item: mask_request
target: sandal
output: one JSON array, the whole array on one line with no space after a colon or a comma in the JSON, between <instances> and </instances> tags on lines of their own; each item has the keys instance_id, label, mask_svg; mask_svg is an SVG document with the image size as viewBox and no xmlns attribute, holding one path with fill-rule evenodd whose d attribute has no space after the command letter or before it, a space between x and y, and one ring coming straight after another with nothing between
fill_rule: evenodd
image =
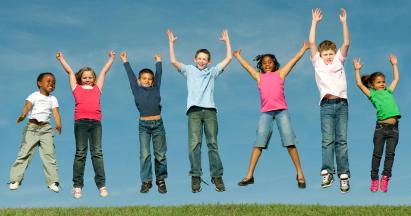
<instances>
[{"instance_id":1,"label":"sandal","mask_svg":"<svg viewBox=\"0 0 411 216\"><path fill-rule=\"evenodd\" d=\"M240 186L246 186L250 184L253 184L254 182L254 177L252 177L248 179L246 178L242 179L238 184Z\"/></svg>"}]
</instances>

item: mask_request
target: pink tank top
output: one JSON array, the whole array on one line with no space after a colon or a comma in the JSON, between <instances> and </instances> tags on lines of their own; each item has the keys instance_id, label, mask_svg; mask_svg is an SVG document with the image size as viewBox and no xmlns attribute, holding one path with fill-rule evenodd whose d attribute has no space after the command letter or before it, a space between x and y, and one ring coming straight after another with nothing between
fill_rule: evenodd
<instances>
[{"instance_id":1,"label":"pink tank top","mask_svg":"<svg viewBox=\"0 0 411 216\"><path fill-rule=\"evenodd\" d=\"M100 97L101 93L101 92L97 85L94 85L92 89L84 89L81 85L77 85L73 91L73 93L75 100L75 109L74 116L75 120L84 119L92 119L96 120L101 121Z\"/></svg>"},{"instance_id":2,"label":"pink tank top","mask_svg":"<svg viewBox=\"0 0 411 216\"><path fill-rule=\"evenodd\" d=\"M284 81L277 72L267 72L265 73L260 73L260 80L258 84L259 94L260 92L261 106L261 112L266 112L278 110L287 109L288 108L287 103L285 99L284 92Z\"/></svg>"}]
</instances>

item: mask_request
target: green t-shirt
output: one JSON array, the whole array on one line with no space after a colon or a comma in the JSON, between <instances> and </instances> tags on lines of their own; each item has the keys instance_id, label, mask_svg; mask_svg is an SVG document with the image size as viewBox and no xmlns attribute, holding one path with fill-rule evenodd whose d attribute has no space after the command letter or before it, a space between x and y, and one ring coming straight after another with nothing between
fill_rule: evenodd
<instances>
[{"instance_id":1,"label":"green t-shirt","mask_svg":"<svg viewBox=\"0 0 411 216\"><path fill-rule=\"evenodd\" d=\"M395 100L392 94L392 91L388 89L380 90L376 90L372 88L370 90L370 95L369 99L376 109L377 113L377 120L381 121L392 117L396 117L400 118L401 117L399 109Z\"/></svg>"}]
</instances>

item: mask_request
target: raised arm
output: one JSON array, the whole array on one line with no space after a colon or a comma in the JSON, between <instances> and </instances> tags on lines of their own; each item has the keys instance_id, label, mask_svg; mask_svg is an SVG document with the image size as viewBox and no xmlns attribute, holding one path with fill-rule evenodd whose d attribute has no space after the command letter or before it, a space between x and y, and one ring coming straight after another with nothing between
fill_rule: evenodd
<instances>
[{"instance_id":1,"label":"raised arm","mask_svg":"<svg viewBox=\"0 0 411 216\"><path fill-rule=\"evenodd\" d=\"M174 48L174 44L177 39L178 38L174 36L173 32L169 29L168 28L167 33L169 41L170 59L172 65L179 71L181 70L181 63L176 60Z\"/></svg>"},{"instance_id":2,"label":"raised arm","mask_svg":"<svg viewBox=\"0 0 411 216\"><path fill-rule=\"evenodd\" d=\"M354 71L355 69L356 84L364 94L368 97L370 97L370 91L367 86L366 86L362 83L360 69L361 71L362 65L362 63L361 63L359 58L354 58L353 61Z\"/></svg>"},{"instance_id":3,"label":"raised arm","mask_svg":"<svg viewBox=\"0 0 411 216\"><path fill-rule=\"evenodd\" d=\"M311 57L314 57L317 52L316 41L316 31L317 25L322 19L322 13L320 9L318 8L312 10L312 21L309 36L309 45L311 52Z\"/></svg>"},{"instance_id":4,"label":"raised arm","mask_svg":"<svg viewBox=\"0 0 411 216\"><path fill-rule=\"evenodd\" d=\"M60 136L62 128L61 124L61 120L58 107L56 107L52 109L53 114L56 126L57 127L55 127L59 134Z\"/></svg>"},{"instance_id":5,"label":"raised arm","mask_svg":"<svg viewBox=\"0 0 411 216\"><path fill-rule=\"evenodd\" d=\"M16 121L16 123L19 123L25 119L27 114L31 109L32 108L32 104L31 102L26 100L26 102L23 108L22 112Z\"/></svg>"},{"instance_id":6,"label":"raised arm","mask_svg":"<svg viewBox=\"0 0 411 216\"><path fill-rule=\"evenodd\" d=\"M138 88L137 79L128 61L128 57L126 52L124 51L120 53L120 58L123 63L125 69L129 80L130 86L131 89L134 96L136 96L136 95Z\"/></svg>"},{"instance_id":7,"label":"raised arm","mask_svg":"<svg viewBox=\"0 0 411 216\"><path fill-rule=\"evenodd\" d=\"M74 89L77 84L77 82L74 71L72 69L68 63L65 60L62 52L57 52L56 57L59 62L60 62L63 67L64 71L65 70L69 77L70 86L73 91Z\"/></svg>"},{"instance_id":8,"label":"raised arm","mask_svg":"<svg viewBox=\"0 0 411 216\"><path fill-rule=\"evenodd\" d=\"M393 75L393 79L389 87L392 92L394 92L395 89L397 84L398 84L400 78L399 77L399 73L397 63L398 63L397 58L395 55L391 54L389 55L389 59L392 65Z\"/></svg>"},{"instance_id":9,"label":"raised arm","mask_svg":"<svg viewBox=\"0 0 411 216\"><path fill-rule=\"evenodd\" d=\"M238 60L241 65L249 74L253 79L257 81L257 84L260 80L260 73L245 59L241 56L241 49L237 49L239 50L235 50L233 54L236 59Z\"/></svg>"},{"instance_id":10,"label":"raised arm","mask_svg":"<svg viewBox=\"0 0 411 216\"><path fill-rule=\"evenodd\" d=\"M303 45L301 48L293 58L289 61L284 66L279 69L279 74L282 79L286 79L285 78L289 73L295 65L301 58L309 47L310 47L309 42L305 41L304 40Z\"/></svg>"},{"instance_id":11,"label":"raised arm","mask_svg":"<svg viewBox=\"0 0 411 216\"><path fill-rule=\"evenodd\" d=\"M156 67L156 71L154 79L154 86L158 88L160 88L161 84L162 72L162 63L161 56L160 54L156 54L154 58L156 63L155 65Z\"/></svg>"},{"instance_id":12,"label":"raised arm","mask_svg":"<svg viewBox=\"0 0 411 216\"><path fill-rule=\"evenodd\" d=\"M107 73L110 69L114 61L115 57L115 53L112 49L110 52L109 50L108 56L109 56L108 60L102 69L97 79L96 84L99 88L101 90L102 90L104 83L105 77Z\"/></svg>"},{"instance_id":13,"label":"raised arm","mask_svg":"<svg viewBox=\"0 0 411 216\"><path fill-rule=\"evenodd\" d=\"M341 54L345 57L347 56L348 51L350 43L350 39L348 27L346 17L347 19L347 14L345 9L343 8L341 8L339 17L342 24L343 32L343 37L344 39L343 44L340 49Z\"/></svg>"},{"instance_id":14,"label":"raised arm","mask_svg":"<svg viewBox=\"0 0 411 216\"><path fill-rule=\"evenodd\" d=\"M220 40L224 42L225 42L226 46L226 56L224 60L219 63L221 66L222 71L231 61L232 59L232 52L229 38L228 31L226 30L224 30L221 35Z\"/></svg>"}]
</instances>

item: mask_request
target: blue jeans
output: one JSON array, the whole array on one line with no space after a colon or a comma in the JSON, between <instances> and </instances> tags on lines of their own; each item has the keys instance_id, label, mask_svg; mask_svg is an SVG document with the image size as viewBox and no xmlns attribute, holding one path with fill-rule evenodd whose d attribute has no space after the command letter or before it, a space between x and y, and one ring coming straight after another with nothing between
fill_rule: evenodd
<instances>
[{"instance_id":1,"label":"blue jeans","mask_svg":"<svg viewBox=\"0 0 411 216\"><path fill-rule=\"evenodd\" d=\"M76 144L76 152L73 167L73 187L78 187L82 188L84 184L84 173L86 158L87 156L88 144L90 144L90 149L92 162L95 174L95 182L98 188L105 187L105 175L103 158L101 142L102 138L102 129L101 122L96 120L88 119L81 119L75 121L74 128Z\"/></svg>"},{"instance_id":2,"label":"blue jeans","mask_svg":"<svg viewBox=\"0 0 411 216\"><path fill-rule=\"evenodd\" d=\"M221 177L223 174L223 168L221 160L218 151L217 139L218 127L217 121L216 110L207 108L197 107L191 107L188 112L188 125L189 153L189 157L191 168L189 172L190 176L202 176L201 159L201 150L203 129L207 141L208 153L210 172L211 177Z\"/></svg>"},{"instance_id":3,"label":"blue jeans","mask_svg":"<svg viewBox=\"0 0 411 216\"><path fill-rule=\"evenodd\" d=\"M152 181L152 167L150 146L150 142L152 139L155 160L154 161L156 179L163 179L167 178L167 166L166 155L167 147L166 142L165 131L162 119L158 120L139 120L139 130L140 152L140 175L141 181L145 182Z\"/></svg>"},{"instance_id":4,"label":"blue jeans","mask_svg":"<svg viewBox=\"0 0 411 216\"><path fill-rule=\"evenodd\" d=\"M393 164L395 155L395 150L398 143L399 136L398 123L394 125L381 123L377 122L373 139L374 143L374 148L373 152L372 163L371 178L377 180L379 179L379 169L380 163L384 149L384 145L386 142L385 149L385 154L384 167L382 175L386 176L391 177L392 169Z\"/></svg>"},{"instance_id":5,"label":"blue jeans","mask_svg":"<svg viewBox=\"0 0 411 216\"><path fill-rule=\"evenodd\" d=\"M333 100L327 99L323 99L321 102L320 114L321 118L322 144L322 170L327 170L331 174L335 174L334 161L334 153L336 159L337 169L337 173L339 177L342 174L346 174L350 176L348 157L347 135L348 117L348 104L347 100L343 99L337 99Z\"/></svg>"}]
</instances>

